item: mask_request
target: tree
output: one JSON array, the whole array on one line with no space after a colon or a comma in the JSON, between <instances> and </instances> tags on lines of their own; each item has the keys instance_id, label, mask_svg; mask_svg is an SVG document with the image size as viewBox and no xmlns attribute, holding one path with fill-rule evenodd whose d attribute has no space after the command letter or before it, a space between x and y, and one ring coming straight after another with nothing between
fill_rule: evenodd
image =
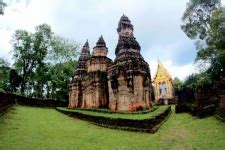
<instances>
[{"instance_id":1,"label":"tree","mask_svg":"<svg viewBox=\"0 0 225 150\"><path fill-rule=\"evenodd\" d=\"M192 39L196 39L196 38L204 41L207 36L207 32L210 28L209 22L210 20L211 14L212 16L213 11L217 10L220 6L221 5L221 1L219 0L191 0L187 3L187 7L183 15L182 20L184 23L185 24L181 26L181 29L185 32L188 37Z\"/></svg>"},{"instance_id":2,"label":"tree","mask_svg":"<svg viewBox=\"0 0 225 150\"><path fill-rule=\"evenodd\" d=\"M6 4L3 0L0 0L0 15L4 15L4 9L7 5Z\"/></svg>"},{"instance_id":3,"label":"tree","mask_svg":"<svg viewBox=\"0 0 225 150\"><path fill-rule=\"evenodd\" d=\"M77 61L68 61L64 63L59 63L52 66L50 70L51 76L50 84L49 88L50 92L49 92L52 98L54 98L62 100L68 100L68 86L70 77L72 76L76 67L77 63Z\"/></svg>"},{"instance_id":4,"label":"tree","mask_svg":"<svg viewBox=\"0 0 225 150\"><path fill-rule=\"evenodd\" d=\"M4 1L5 0L0 0L0 15L4 15L4 10L6 6L9 6L13 4L14 3L18 3L22 1L25 1L26 3L26 5L28 5L30 1L31 0L8 0L6 5L6 0Z\"/></svg>"},{"instance_id":5,"label":"tree","mask_svg":"<svg viewBox=\"0 0 225 150\"><path fill-rule=\"evenodd\" d=\"M51 61L51 63L55 64L60 63L64 63L68 61L75 60L77 57L79 53L79 46L75 41L67 39L57 35L54 35L52 39L51 40L51 49L49 50L47 59Z\"/></svg>"},{"instance_id":6,"label":"tree","mask_svg":"<svg viewBox=\"0 0 225 150\"><path fill-rule=\"evenodd\" d=\"M0 58L0 90L3 91L10 91L9 82L9 75L10 69L9 65L10 66L8 61L2 58Z\"/></svg>"},{"instance_id":7,"label":"tree","mask_svg":"<svg viewBox=\"0 0 225 150\"><path fill-rule=\"evenodd\" d=\"M178 77L175 77L173 81L173 87L175 91L181 90L182 86L182 82L180 81Z\"/></svg>"},{"instance_id":8,"label":"tree","mask_svg":"<svg viewBox=\"0 0 225 150\"><path fill-rule=\"evenodd\" d=\"M48 81L47 90L46 88L48 97L54 98L56 99L67 100L68 98L68 86L69 80L73 74L77 64L76 60L79 53L79 46L75 41L67 39L57 35L54 35L51 41L51 47L48 52L47 58L46 58L49 63L50 61L49 67L48 76L50 80Z\"/></svg>"},{"instance_id":9,"label":"tree","mask_svg":"<svg viewBox=\"0 0 225 150\"><path fill-rule=\"evenodd\" d=\"M196 60L202 60L206 61L210 63L210 67L208 71L210 73L211 73L213 78L217 78L217 79L221 77L225 77L225 9L223 6L213 13L213 14L210 20L210 27L211 27L208 32L208 36L206 39L206 41L207 47L202 49L199 51L198 51Z\"/></svg>"},{"instance_id":10,"label":"tree","mask_svg":"<svg viewBox=\"0 0 225 150\"><path fill-rule=\"evenodd\" d=\"M202 73L189 75L185 80L183 84L183 88L195 90L196 88L206 86L204 85L209 85L213 82L212 81L210 77L210 74L206 73L208 72L204 72Z\"/></svg>"},{"instance_id":11,"label":"tree","mask_svg":"<svg viewBox=\"0 0 225 150\"><path fill-rule=\"evenodd\" d=\"M217 80L222 77L223 79L225 76L225 20L225 8L221 7L221 0L190 0L188 4L185 12L182 19L184 21L184 25L181 26L182 30L192 39L199 39L196 43L196 47L198 51L197 53L196 62L200 62L200 64L209 64L206 66L209 66L203 74L205 75L204 82L208 79L208 76L212 82L212 80Z\"/></svg>"},{"instance_id":12,"label":"tree","mask_svg":"<svg viewBox=\"0 0 225 150\"><path fill-rule=\"evenodd\" d=\"M16 70L15 69L11 69L9 73L9 77L10 87L10 91L16 93L17 92L17 88L20 86L22 79L18 74Z\"/></svg>"},{"instance_id":13,"label":"tree","mask_svg":"<svg viewBox=\"0 0 225 150\"><path fill-rule=\"evenodd\" d=\"M52 35L51 29L49 25L45 24L36 27L36 31L34 34L28 32L24 30L17 30L15 34L14 33L12 41L13 47L13 57L15 61L14 65L19 74L22 78L21 87L21 94L25 95L25 90L28 90L29 84L29 78L30 78L32 74L38 66L44 63L44 58L46 57L48 48L50 44L51 35Z\"/></svg>"},{"instance_id":14,"label":"tree","mask_svg":"<svg viewBox=\"0 0 225 150\"><path fill-rule=\"evenodd\" d=\"M184 82L183 87L187 89L194 89L192 90L196 89L197 85L197 75L196 74L192 74L190 75L186 78Z\"/></svg>"},{"instance_id":15,"label":"tree","mask_svg":"<svg viewBox=\"0 0 225 150\"><path fill-rule=\"evenodd\" d=\"M17 30L13 37L12 41L13 47L13 57L15 61L14 65L15 71L12 72L12 76L16 77L12 79L12 85L14 85L14 91L19 87L21 94L28 96L44 98L51 98L65 100L67 99L68 81L73 74L77 62L76 60L77 56L79 47L76 42L56 35L51 31L51 27L47 24L43 24L36 27L34 34L24 30Z\"/></svg>"},{"instance_id":16,"label":"tree","mask_svg":"<svg viewBox=\"0 0 225 150\"><path fill-rule=\"evenodd\" d=\"M45 92L47 89L48 84L51 80L50 68L50 64L42 64L38 66L35 72L32 77L32 82L33 80L32 84L34 91L32 94L34 97L38 97L40 98L45 97L46 92Z\"/></svg>"}]
</instances>

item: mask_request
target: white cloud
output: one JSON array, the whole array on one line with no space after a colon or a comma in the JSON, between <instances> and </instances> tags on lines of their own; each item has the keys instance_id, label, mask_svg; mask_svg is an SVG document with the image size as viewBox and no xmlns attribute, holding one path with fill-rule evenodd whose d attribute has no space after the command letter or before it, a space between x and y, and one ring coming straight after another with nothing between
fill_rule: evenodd
<instances>
[{"instance_id":1,"label":"white cloud","mask_svg":"<svg viewBox=\"0 0 225 150\"><path fill-rule=\"evenodd\" d=\"M174 80L175 77L177 77L181 80L183 80L188 76L186 75L190 75L190 74L198 72L194 65L192 63L190 64L183 65L179 66L173 65L174 64L170 61L162 61L161 59L161 62L163 65L167 70ZM151 74L152 80L154 79L157 69L158 61L149 61L149 63L151 70Z\"/></svg>"},{"instance_id":2,"label":"white cloud","mask_svg":"<svg viewBox=\"0 0 225 150\"><path fill-rule=\"evenodd\" d=\"M152 76L154 75L154 71L157 66L157 59L159 58L174 78L176 76L182 79L187 75L193 72L192 62L194 61L195 51L193 44L180 29L181 21L180 19L185 9L187 0L182 1L180 0L167 1L133 0L76 0L30 0L28 7L26 1L26 0L14 3L5 8L5 15L0 17L0 57L6 57L10 58L8 53L11 49L10 40L12 35L16 29L25 29L29 31L34 31L34 27L42 23L48 23L56 33L71 39L75 40L80 43L84 43L88 37L92 48L100 35L103 35L109 50L108 56L113 59L115 58L114 52L118 40L118 36L116 30L120 16L124 13L129 17L134 27L134 33L142 48L141 52L144 57L150 64ZM185 53L190 52L189 57L181 55ZM183 58L178 61L177 58Z\"/></svg>"},{"instance_id":3,"label":"white cloud","mask_svg":"<svg viewBox=\"0 0 225 150\"><path fill-rule=\"evenodd\" d=\"M0 46L1 44L0 49L0 56L7 57L9 58L9 53L11 49L11 46L9 42L10 42L11 38L13 32L5 30L0 30L0 36L1 34L0 39Z\"/></svg>"},{"instance_id":4,"label":"white cloud","mask_svg":"<svg viewBox=\"0 0 225 150\"><path fill-rule=\"evenodd\" d=\"M0 17L0 55L1 57L5 57L11 60L12 59L11 54L8 53L12 50L12 47L10 43L10 41L12 38L12 36L17 29L22 29L30 31L34 31L34 27L40 24L45 23L52 24L52 20L54 5L56 1L52 0L44 1L45 0L40 0L38 1L32 1L29 6L28 8L27 5L27 1L22 1L18 2L12 1L11 2L5 9L4 15Z\"/></svg>"},{"instance_id":5,"label":"white cloud","mask_svg":"<svg viewBox=\"0 0 225 150\"><path fill-rule=\"evenodd\" d=\"M221 0L223 6L224 4L225 6L225 0Z\"/></svg>"}]
</instances>

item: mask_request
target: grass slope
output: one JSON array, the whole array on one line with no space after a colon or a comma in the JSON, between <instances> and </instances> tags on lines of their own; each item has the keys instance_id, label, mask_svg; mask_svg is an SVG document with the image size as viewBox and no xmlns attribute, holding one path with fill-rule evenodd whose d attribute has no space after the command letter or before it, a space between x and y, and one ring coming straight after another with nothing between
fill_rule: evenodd
<instances>
[{"instance_id":1,"label":"grass slope","mask_svg":"<svg viewBox=\"0 0 225 150\"><path fill-rule=\"evenodd\" d=\"M84 121L82 121L68 117L52 109L35 108L22 106L16 106L14 109L10 111L2 117L0 115L0 149L6 150L21 149L86 149L119 149L117 150L126 149L225 149L225 124L220 122L213 117L209 117L205 119L198 119L194 118L188 114L172 114L170 118L165 122L158 132L154 134L138 133L116 130L99 127Z\"/></svg>"}]
</instances>

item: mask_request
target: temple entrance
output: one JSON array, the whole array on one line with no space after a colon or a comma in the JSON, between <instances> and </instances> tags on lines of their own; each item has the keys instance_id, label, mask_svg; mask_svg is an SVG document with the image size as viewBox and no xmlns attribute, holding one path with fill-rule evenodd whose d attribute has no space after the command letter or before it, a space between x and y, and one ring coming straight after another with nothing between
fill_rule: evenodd
<instances>
[{"instance_id":1,"label":"temple entrance","mask_svg":"<svg viewBox=\"0 0 225 150\"><path fill-rule=\"evenodd\" d=\"M159 83L159 98L164 99L166 98L166 95L167 91L166 93L167 89L167 86L165 82L161 83Z\"/></svg>"}]
</instances>

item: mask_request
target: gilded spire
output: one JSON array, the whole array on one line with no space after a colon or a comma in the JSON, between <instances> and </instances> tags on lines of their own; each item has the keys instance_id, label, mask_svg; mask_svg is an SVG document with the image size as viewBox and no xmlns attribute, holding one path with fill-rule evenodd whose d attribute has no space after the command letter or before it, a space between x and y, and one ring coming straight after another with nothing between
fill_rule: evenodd
<instances>
[{"instance_id":1,"label":"gilded spire","mask_svg":"<svg viewBox=\"0 0 225 150\"><path fill-rule=\"evenodd\" d=\"M158 60L158 65L157 70L155 75L154 80L156 80L156 78L160 77L164 77L165 79L165 77L169 79L170 80L172 80L172 78L170 74L169 74L167 70L163 65L159 59Z\"/></svg>"}]
</instances>

